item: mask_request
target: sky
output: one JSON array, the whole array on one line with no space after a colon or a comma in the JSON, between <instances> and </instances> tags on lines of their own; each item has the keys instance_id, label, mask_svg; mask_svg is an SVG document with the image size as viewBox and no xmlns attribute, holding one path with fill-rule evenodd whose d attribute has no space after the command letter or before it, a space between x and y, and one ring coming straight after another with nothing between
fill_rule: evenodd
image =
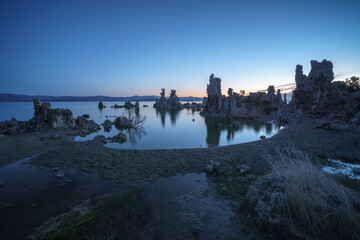
<instances>
[{"instance_id":1,"label":"sky","mask_svg":"<svg viewBox=\"0 0 360 240\"><path fill-rule=\"evenodd\" d=\"M159 95L161 88L165 88L167 96L171 89L176 89L178 96L193 96L202 97L206 95L206 88L211 72L222 79L222 90L224 95L230 86L236 93L241 89L252 91L266 89L268 85L279 85L294 83L295 65L302 64L306 75L310 70L310 61L327 59L333 62L336 79L341 80L354 75L360 76L360 0L322 0L302 1L252 0L246 1L208 0L126 1L92 0L76 1L58 0L31 1L25 0L7 1L0 1L0 93L9 93L33 95L78 96L104 95L111 96Z\"/></svg>"}]
</instances>

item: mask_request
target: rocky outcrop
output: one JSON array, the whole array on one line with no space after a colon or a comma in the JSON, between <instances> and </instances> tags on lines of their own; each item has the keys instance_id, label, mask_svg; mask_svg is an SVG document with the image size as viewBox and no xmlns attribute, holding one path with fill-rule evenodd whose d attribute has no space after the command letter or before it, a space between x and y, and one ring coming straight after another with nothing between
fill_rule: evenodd
<instances>
[{"instance_id":1,"label":"rocky outcrop","mask_svg":"<svg viewBox=\"0 0 360 240\"><path fill-rule=\"evenodd\" d=\"M77 129L84 135L100 130L100 126L93 121L80 116L75 120L72 113L69 109L55 109L51 108L51 104L45 102L41 103L39 98L33 99L34 107L34 117L28 121L17 121L14 117L10 121L0 122L0 134L17 134L25 132L29 132L37 130L50 129L68 128L73 129Z\"/></svg>"},{"instance_id":2,"label":"rocky outcrop","mask_svg":"<svg viewBox=\"0 0 360 240\"><path fill-rule=\"evenodd\" d=\"M124 105L119 105L115 104L115 105L110 107L115 108L120 108L133 109L134 107L135 111L139 112L140 108L139 103L139 101L136 101L135 104L132 104L131 101L125 101Z\"/></svg>"},{"instance_id":3,"label":"rocky outcrop","mask_svg":"<svg viewBox=\"0 0 360 240\"><path fill-rule=\"evenodd\" d=\"M75 127L76 123L72 113L69 109L52 109L50 103L45 102L41 103L39 99L35 98L33 101L34 105L34 118L30 120L30 124L36 129L53 128L70 128Z\"/></svg>"},{"instance_id":4,"label":"rocky outcrop","mask_svg":"<svg viewBox=\"0 0 360 240\"><path fill-rule=\"evenodd\" d=\"M155 108L160 109L165 109L169 110L174 109L178 109L178 110L182 108L182 104L181 104L179 99L176 94L176 90L171 90L170 97L167 99L166 100L165 94L165 90L166 89L162 88L162 92L160 94L160 98L156 100L156 102L154 105Z\"/></svg>"},{"instance_id":5,"label":"rocky outcrop","mask_svg":"<svg viewBox=\"0 0 360 240\"><path fill-rule=\"evenodd\" d=\"M101 124L104 128L105 133L106 132L110 132L112 128L113 124L110 120L106 119L108 120L103 121L105 122Z\"/></svg>"},{"instance_id":6,"label":"rocky outcrop","mask_svg":"<svg viewBox=\"0 0 360 240\"><path fill-rule=\"evenodd\" d=\"M201 111L202 109L202 108L206 105L202 103L198 103L192 102L193 103L188 102L186 104L185 102L182 106L182 110L184 108L190 110L191 108L192 112L198 111Z\"/></svg>"},{"instance_id":7,"label":"rocky outcrop","mask_svg":"<svg viewBox=\"0 0 360 240\"><path fill-rule=\"evenodd\" d=\"M115 124L116 128L121 129L132 128L133 126L132 121L125 117L117 117L114 121L114 126Z\"/></svg>"},{"instance_id":8,"label":"rocky outcrop","mask_svg":"<svg viewBox=\"0 0 360 240\"><path fill-rule=\"evenodd\" d=\"M207 96L202 103L205 105L204 109L201 113L202 115L211 116L216 116L242 118L262 118L260 119L268 118L278 120L280 111L278 111L284 104L281 96L280 89L275 96L275 86L269 86L267 93L263 92L250 93L247 97L244 90L242 90L238 93L234 92L232 88L228 88L228 97L221 94L221 79L211 74L207 88Z\"/></svg>"},{"instance_id":9,"label":"rocky outcrop","mask_svg":"<svg viewBox=\"0 0 360 240\"><path fill-rule=\"evenodd\" d=\"M10 135L17 134L25 132L27 132L29 128L29 122L27 121L18 121L13 117L11 120L0 122L0 134L6 134Z\"/></svg>"},{"instance_id":10,"label":"rocky outcrop","mask_svg":"<svg viewBox=\"0 0 360 240\"><path fill-rule=\"evenodd\" d=\"M104 108L104 106L101 100L98 104L98 107L100 110Z\"/></svg>"},{"instance_id":11,"label":"rocky outcrop","mask_svg":"<svg viewBox=\"0 0 360 240\"><path fill-rule=\"evenodd\" d=\"M79 129L80 133L80 136L85 136L91 133L96 132L102 129L101 128L97 123L96 123L92 120L88 120L81 116L78 116L76 120L76 128Z\"/></svg>"},{"instance_id":12,"label":"rocky outcrop","mask_svg":"<svg viewBox=\"0 0 360 240\"><path fill-rule=\"evenodd\" d=\"M304 115L319 118L323 118L331 121L333 120L350 123L351 124L360 124L360 92L349 92L349 89L345 82L339 81L334 81L333 65L331 61L324 60L321 62L315 61L311 61L311 69L308 75L303 74L303 68L300 64L296 66L295 76L296 88L293 92L293 96L289 106L288 117L300 117Z\"/></svg>"},{"instance_id":13,"label":"rocky outcrop","mask_svg":"<svg viewBox=\"0 0 360 240\"><path fill-rule=\"evenodd\" d=\"M207 97L204 112L206 112L214 114L221 114L223 111L223 102L224 98L221 93L221 79L217 77L214 77L214 73L210 75L209 83L207 86Z\"/></svg>"},{"instance_id":14,"label":"rocky outcrop","mask_svg":"<svg viewBox=\"0 0 360 240\"><path fill-rule=\"evenodd\" d=\"M120 133L111 138L110 140L112 143L115 142L119 143L123 143L127 141L127 136L124 134L120 132Z\"/></svg>"}]
</instances>

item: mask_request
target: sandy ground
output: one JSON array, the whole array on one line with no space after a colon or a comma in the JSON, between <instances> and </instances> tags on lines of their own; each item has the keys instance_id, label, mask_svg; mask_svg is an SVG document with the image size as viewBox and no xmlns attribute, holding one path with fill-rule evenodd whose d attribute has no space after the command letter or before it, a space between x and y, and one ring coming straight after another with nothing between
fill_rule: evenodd
<instances>
[{"instance_id":1,"label":"sandy ground","mask_svg":"<svg viewBox=\"0 0 360 240\"><path fill-rule=\"evenodd\" d=\"M97 173L100 178L130 185L136 185L175 175L196 172L203 172L206 164L211 160L221 162L221 170L226 171L233 168L240 164L245 164L249 166L254 174L262 174L266 172L268 167L263 158L264 152L274 153L274 146L282 146L292 142L296 147L313 155L318 155L329 158L356 161L360 161L360 128L349 128L341 131L333 130L315 129L316 124L305 121L290 125L271 138L248 143L221 147L214 147L203 149L147 150L124 150L107 148L100 143L92 141L82 142L73 142L72 131L58 131L39 133L34 133L16 136L6 136L0 140L0 167L35 154L40 154L32 160L34 164L49 167L58 167L62 169L75 169L90 173Z\"/></svg>"}]
</instances>

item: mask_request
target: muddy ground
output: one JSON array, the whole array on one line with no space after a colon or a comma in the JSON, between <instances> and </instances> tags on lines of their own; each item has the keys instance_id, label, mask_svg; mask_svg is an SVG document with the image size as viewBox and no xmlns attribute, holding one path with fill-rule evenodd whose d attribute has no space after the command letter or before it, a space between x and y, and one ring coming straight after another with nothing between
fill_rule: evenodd
<instances>
[{"instance_id":1,"label":"muddy ground","mask_svg":"<svg viewBox=\"0 0 360 240\"><path fill-rule=\"evenodd\" d=\"M153 209L162 209L155 196L166 201L164 195L168 190L157 192L162 188L161 179L184 175L190 173L204 173L206 164L211 160L220 163L219 171L226 174L237 170L243 164L250 168L251 176L255 179L269 171L269 167L264 158L264 153L275 154L274 147L287 146L290 142L296 147L312 155L326 158L339 159L352 162L360 160L360 129L356 127L351 127L341 130L328 130L316 128L317 122L304 121L290 124L276 135L268 139L247 143L222 147L216 147L192 149L158 150L130 150L110 149L95 141L79 142L73 142L75 132L68 130L59 130L47 132L30 133L16 136L5 136L0 139L0 168L28 157L37 154L30 162L35 169L45 168L49 173L51 168L57 167L65 171L77 171L95 174L101 180L105 180L122 187L140 187L146 195L152 198L144 197ZM231 202L220 198L211 202L211 197L203 194L205 190L196 189L197 194L193 192L177 193L168 201L169 208L183 208L183 212L199 212L200 206L205 206L205 212L211 213L211 209L215 207L221 210L212 212L218 220L224 217L236 222L242 217L234 219L229 212L232 208ZM195 236L189 233L193 227L200 225L204 230L204 221L210 217L203 217L203 219L189 225L187 230L182 228L173 231L155 230L159 239L168 237L187 238L191 236L209 239L214 238L224 238L223 232L219 235L209 235L204 234ZM168 219L172 220L176 224L181 224L188 216L175 220L174 215L168 216L153 215L149 220L170 225ZM11 200L6 192L9 185L5 182L5 187L0 188L1 204ZM25 193L17 195L18 199L31 197L31 192L24 187L18 188ZM6 227L0 225L0 232L5 236L14 236L20 239L26 235L4 235L10 231ZM3 218L13 214L20 215L19 210L9 214L9 209L1 209L0 213ZM83 194L83 198L77 198L76 204L95 194ZM56 215L64 211L66 207L62 206L50 214ZM191 184L185 185L185 189L201 181L196 179ZM247 239L260 237L247 230L250 234ZM33 223L41 224L45 218L39 218ZM205 225L220 224L216 221L210 222ZM237 231L229 228L231 233L236 235ZM192 199L193 204L189 207L188 199ZM31 230L32 226L26 228L26 234ZM55 176L48 173L47 177L51 179ZM16 200L18 205L23 205L21 200ZM42 194L52 194L44 190ZM91 185L83 185L87 188L91 188ZM183 199L179 203L175 204L179 199ZM32 178L29 174L26 178ZM98 195L103 191L97 191ZM206 205L210 203L206 211ZM209 234L212 228L208 228ZM228 221L223 224L229 225ZM18 221L15 216L14 221ZM213 185L209 184L208 188Z\"/></svg>"}]
</instances>

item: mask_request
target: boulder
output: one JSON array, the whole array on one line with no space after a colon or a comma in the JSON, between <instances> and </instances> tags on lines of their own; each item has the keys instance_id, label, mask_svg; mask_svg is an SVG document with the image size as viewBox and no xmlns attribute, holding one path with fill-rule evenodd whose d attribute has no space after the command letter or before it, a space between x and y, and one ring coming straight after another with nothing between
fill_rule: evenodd
<instances>
[{"instance_id":1,"label":"boulder","mask_svg":"<svg viewBox=\"0 0 360 240\"><path fill-rule=\"evenodd\" d=\"M115 124L116 128L121 129L132 128L133 126L132 122L129 119L125 117L117 117L114 121L114 126Z\"/></svg>"},{"instance_id":2,"label":"boulder","mask_svg":"<svg viewBox=\"0 0 360 240\"><path fill-rule=\"evenodd\" d=\"M211 164L207 164L205 168L206 172L206 173L211 174L213 171L213 166Z\"/></svg>"},{"instance_id":3,"label":"boulder","mask_svg":"<svg viewBox=\"0 0 360 240\"><path fill-rule=\"evenodd\" d=\"M81 132L80 136L85 136L91 133L96 132L102 129L101 128L97 123L96 123L92 120L88 120L82 117L83 116L78 116L76 120L76 126Z\"/></svg>"},{"instance_id":4,"label":"boulder","mask_svg":"<svg viewBox=\"0 0 360 240\"><path fill-rule=\"evenodd\" d=\"M111 142L123 143L127 141L127 136L124 134L120 132L120 133L110 139Z\"/></svg>"},{"instance_id":5,"label":"boulder","mask_svg":"<svg viewBox=\"0 0 360 240\"><path fill-rule=\"evenodd\" d=\"M108 120L103 121L105 122L101 124L104 128L105 133L106 132L110 132L112 128L113 124L110 120L106 119Z\"/></svg>"},{"instance_id":6,"label":"boulder","mask_svg":"<svg viewBox=\"0 0 360 240\"><path fill-rule=\"evenodd\" d=\"M102 143L106 144L107 142L107 141L104 135L97 135L93 140L93 141Z\"/></svg>"}]
</instances>

